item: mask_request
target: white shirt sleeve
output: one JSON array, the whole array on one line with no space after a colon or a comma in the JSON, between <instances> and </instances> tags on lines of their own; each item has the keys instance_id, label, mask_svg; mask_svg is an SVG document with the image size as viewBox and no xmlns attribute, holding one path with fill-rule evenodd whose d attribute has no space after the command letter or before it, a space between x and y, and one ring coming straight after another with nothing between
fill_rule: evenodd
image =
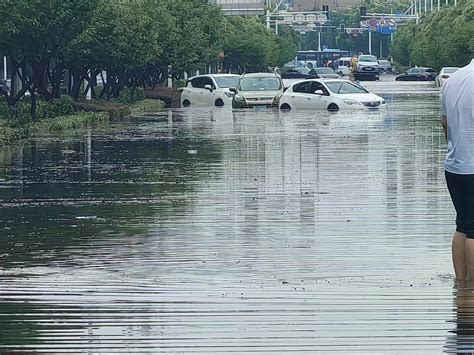
<instances>
[{"instance_id":1,"label":"white shirt sleeve","mask_svg":"<svg viewBox=\"0 0 474 355\"><path fill-rule=\"evenodd\" d=\"M446 95L444 91L443 90L442 97L442 115L447 116L447 110L446 99Z\"/></svg>"}]
</instances>

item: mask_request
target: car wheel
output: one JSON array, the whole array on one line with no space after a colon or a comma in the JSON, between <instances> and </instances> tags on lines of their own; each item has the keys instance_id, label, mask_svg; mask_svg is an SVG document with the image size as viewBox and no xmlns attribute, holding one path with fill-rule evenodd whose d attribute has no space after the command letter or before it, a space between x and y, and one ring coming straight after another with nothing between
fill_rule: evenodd
<instances>
[{"instance_id":1,"label":"car wheel","mask_svg":"<svg viewBox=\"0 0 474 355\"><path fill-rule=\"evenodd\" d=\"M289 106L287 103L285 103L281 105L280 108L282 110L291 110L290 104Z\"/></svg>"},{"instance_id":2,"label":"car wheel","mask_svg":"<svg viewBox=\"0 0 474 355\"><path fill-rule=\"evenodd\" d=\"M333 103L329 105L327 109L327 110L331 112L335 112L339 111L339 107L335 104Z\"/></svg>"},{"instance_id":3,"label":"car wheel","mask_svg":"<svg viewBox=\"0 0 474 355\"><path fill-rule=\"evenodd\" d=\"M224 103L222 99L218 99L215 101L215 105L216 107L220 107L224 106Z\"/></svg>"},{"instance_id":4,"label":"car wheel","mask_svg":"<svg viewBox=\"0 0 474 355\"><path fill-rule=\"evenodd\" d=\"M187 100L185 100L182 102L182 106L185 107L191 106L190 105L191 103Z\"/></svg>"}]
</instances>

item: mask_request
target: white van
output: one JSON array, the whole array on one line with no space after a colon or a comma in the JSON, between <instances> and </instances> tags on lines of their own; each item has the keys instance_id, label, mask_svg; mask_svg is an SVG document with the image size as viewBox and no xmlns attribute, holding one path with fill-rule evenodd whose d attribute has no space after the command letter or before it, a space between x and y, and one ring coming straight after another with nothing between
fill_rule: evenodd
<instances>
[{"instance_id":1,"label":"white van","mask_svg":"<svg viewBox=\"0 0 474 355\"><path fill-rule=\"evenodd\" d=\"M351 57L341 57L336 61L335 70L335 71L341 75L349 75L351 71Z\"/></svg>"}]
</instances>

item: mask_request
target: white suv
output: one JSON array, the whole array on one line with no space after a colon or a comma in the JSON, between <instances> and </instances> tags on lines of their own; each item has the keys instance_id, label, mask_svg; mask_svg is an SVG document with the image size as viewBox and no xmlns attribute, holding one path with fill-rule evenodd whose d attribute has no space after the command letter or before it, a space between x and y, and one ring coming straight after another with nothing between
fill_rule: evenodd
<instances>
[{"instance_id":1,"label":"white suv","mask_svg":"<svg viewBox=\"0 0 474 355\"><path fill-rule=\"evenodd\" d=\"M231 105L233 94L229 89L237 86L240 76L233 74L210 74L208 75L201 75L190 78L187 82L187 85L181 89L181 97L180 102L183 107L194 106L224 106Z\"/></svg>"}]
</instances>

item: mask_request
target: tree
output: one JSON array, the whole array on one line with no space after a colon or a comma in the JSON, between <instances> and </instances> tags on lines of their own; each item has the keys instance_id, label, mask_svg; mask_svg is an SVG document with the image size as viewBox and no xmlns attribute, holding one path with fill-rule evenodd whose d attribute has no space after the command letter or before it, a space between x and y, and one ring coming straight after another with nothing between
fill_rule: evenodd
<instances>
[{"instance_id":1,"label":"tree","mask_svg":"<svg viewBox=\"0 0 474 355\"><path fill-rule=\"evenodd\" d=\"M413 22L403 27L396 33L392 50L392 54L395 60L405 65L421 65L433 67L438 69L444 66L462 66L469 62L474 55L474 3L466 1L455 6L443 7L440 11L434 12L422 19L418 26Z\"/></svg>"}]
</instances>

